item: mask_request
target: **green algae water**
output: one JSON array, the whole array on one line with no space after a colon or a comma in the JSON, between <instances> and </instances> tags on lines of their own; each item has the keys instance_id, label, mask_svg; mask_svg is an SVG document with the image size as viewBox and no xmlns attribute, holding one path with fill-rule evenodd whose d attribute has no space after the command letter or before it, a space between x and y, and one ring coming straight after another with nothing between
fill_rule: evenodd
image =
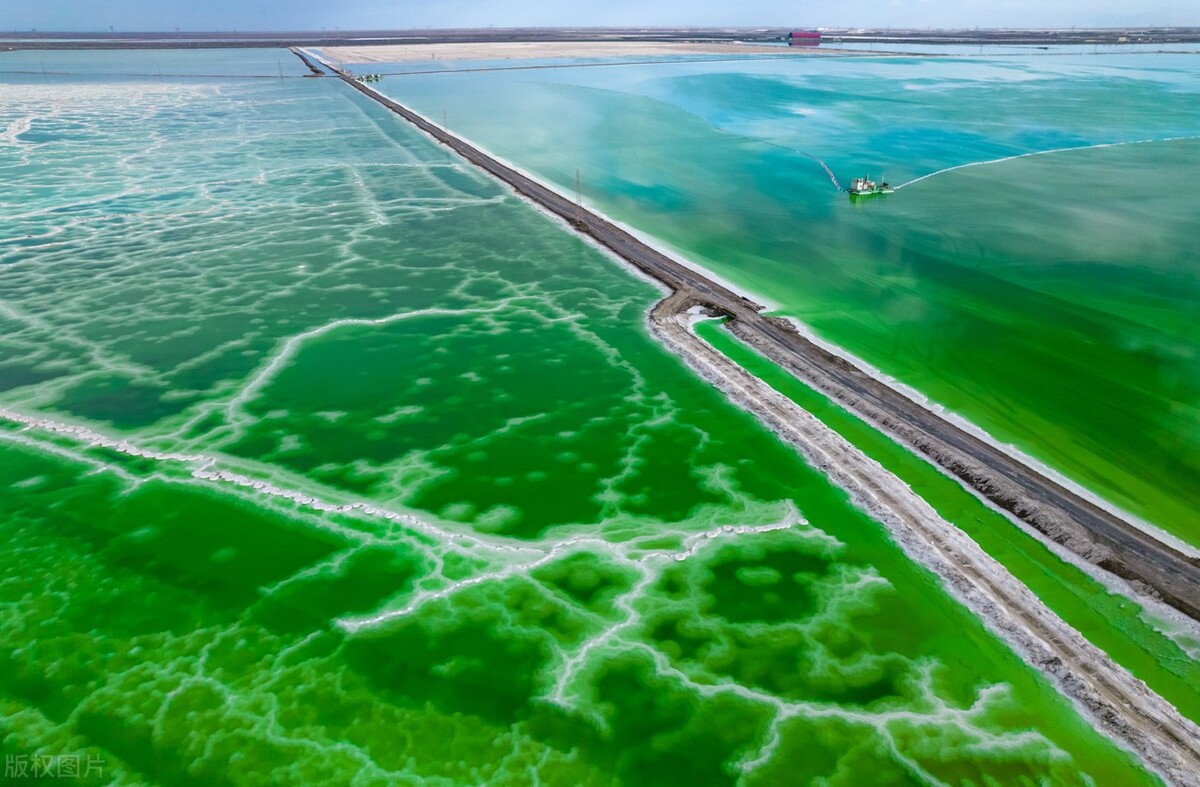
<instances>
[{"instance_id":1,"label":"green algae water","mask_svg":"<svg viewBox=\"0 0 1200 787\"><path fill-rule=\"evenodd\" d=\"M1112 593L1075 566L1058 558L1042 541L1019 528L1010 527L1006 517L983 503L959 484L877 430L836 405L721 329L719 321L703 321L695 324L696 333L736 363L794 401L905 482L947 520L959 527L1069 624L1193 720L1200 718L1200 667L1193 642L1176 634L1122 594Z\"/></svg>"},{"instance_id":2,"label":"green algae water","mask_svg":"<svg viewBox=\"0 0 1200 787\"><path fill-rule=\"evenodd\" d=\"M1115 504L1193 544L1200 544L1195 515L1200 508L1200 250L1195 237L1200 200L1188 185L1200 178L1200 122L1195 52L1100 54L1062 48L1045 53L773 58L736 63L663 63L513 72L391 76L382 89L568 192L579 172L583 195L596 207L779 306L823 337ZM851 202L809 155L823 159L843 186L856 175L903 186L889 197Z\"/></svg>"},{"instance_id":3,"label":"green algae water","mask_svg":"<svg viewBox=\"0 0 1200 787\"><path fill-rule=\"evenodd\" d=\"M1157 781L1089 724L816 471L651 340L642 323L658 292L339 82L303 79L266 52L188 53L174 73L148 53L76 53L46 74L1 74L0 121L0 531L0 699L6 767L76 757L83 782L98 784L862 784L1143 784Z\"/></svg>"}]
</instances>

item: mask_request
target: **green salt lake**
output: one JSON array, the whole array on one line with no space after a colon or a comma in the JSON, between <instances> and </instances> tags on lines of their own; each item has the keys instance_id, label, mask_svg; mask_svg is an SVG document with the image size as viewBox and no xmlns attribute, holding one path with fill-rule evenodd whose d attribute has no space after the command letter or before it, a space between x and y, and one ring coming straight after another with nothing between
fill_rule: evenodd
<instances>
[{"instance_id":1,"label":"green salt lake","mask_svg":"<svg viewBox=\"0 0 1200 787\"><path fill-rule=\"evenodd\" d=\"M5 756L80 754L105 763L96 783L628 784L801 782L1138 784L1156 782L941 588L821 474L656 344L642 324L657 292L377 106L332 80L307 80L276 51L68 54L52 74L0 75L0 326L0 621L0 698ZM602 199L599 173L581 163L586 198L633 225L629 205L666 244L705 235L697 256L740 283L735 261L764 260L744 286L784 281L781 247L826 262L819 292L802 299L799 277L771 292L779 306L819 329L859 320L863 339L845 346L869 358L871 323L857 308L870 284L910 277L897 314L920 300L944 239L898 236L897 200L855 208L780 147L779 165L728 186L740 196L720 199L665 178L670 161L719 138L731 156L690 159L688 166L744 175L763 143L722 133L655 98L592 87L595 115L561 113L561 122L629 124L662 135L640 147L578 143L642 189ZM1053 605L1085 607L1073 623L1192 715L1191 659L1131 610L1102 626L1122 601L1087 584L1022 541L1016 563ZM552 119L532 112L547 94L574 103L575 88L537 83L512 88L532 143ZM464 120L463 132L535 172L544 164L517 155L517 114L494 118L494 141ZM1168 308L1150 309L1136 328L1194 337L1194 328ZM469 80L428 76L448 100L484 101ZM721 269L706 255L738 235L744 249ZM960 307L956 290L931 308L992 315L981 303ZM0 71L32 63L28 54L4 53ZM906 327L901 347L919 347L922 327ZM772 218L807 217L803 236ZM901 191L905 201L938 183L936 178ZM895 257L869 258L865 248L895 248ZM749 199L778 212L751 217Z\"/></svg>"},{"instance_id":2,"label":"green salt lake","mask_svg":"<svg viewBox=\"0 0 1200 787\"><path fill-rule=\"evenodd\" d=\"M1195 52L1104 54L1064 47L1047 53L775 58L726 63L627 65L537 70L390 76L380 88L516 164L573 193L578 172L583 198L599 209L774 304L826 339L1114 504L1192 544L1200 544L1195 515L1200 506L1200 280L1197 276L1199 203L1185 185L1200 177L1200 113L1196 112ZM850 202L809 156L823 160L843 185L863 174L905 187L888 197ZM398 67L380 63L370 68L392 74Z\"/></svg>"}]
</instances>

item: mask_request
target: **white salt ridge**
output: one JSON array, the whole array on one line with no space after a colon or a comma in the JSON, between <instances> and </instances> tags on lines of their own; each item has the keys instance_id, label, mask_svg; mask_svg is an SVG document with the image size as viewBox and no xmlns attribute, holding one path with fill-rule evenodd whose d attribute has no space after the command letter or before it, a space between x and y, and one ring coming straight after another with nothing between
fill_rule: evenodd
<instances>
[{"instance_id":1,"label":"white salt ridge","mask_svg":"<svg viewBox=\"0 0 1200 787\"><path fill-rule=\"evenodd\" d=\"M264 495L287 500L312 510L324 513L352 513L399 522L413 530L447 543L453 540L463 541L486 550L515 553L536 552L534 547L515 547L489 542L485 539L465 533L456 533L433 525L412 514L394 511L363 501L340 504L330 503L316 496L227 470L213 469L218 461L216 456L155 451L141 448L126 440L107 437L88 428L20 414L0 407L0 418L24 426L29 430L37 430L69 436L92 447L109 448L125 455L154 460L200 464L191 474L194 479L232 485ZM129 480L135 480L124 470L43 442L27 441L30 446L78 461L86 462L99 470L110 470Z\"/></svg>"},{"instance_id":2,"label":"white salt ridge","mask_svg":"<svg viewBox=\"0 0 1200 787\"><path fill-rule=\"evenodd\" d=\"M338 620L337 624L349 633L375 628L396 620L411 616L430 602L455 595L463 589L516 576L524 576L540 567L586 549L605 554L623 564L633 567L646 576L645 566L660 566L668 561L684 561L697 555L712 540L759 534L791 529L807 523L792 506L789 515L780 522L763 525L722 526L685 537L679 550L651 550L636 558L627 556L622 546L597 537L570 537L538 546L532 545L525 551L537 551L541 553L536 558L523 562L508 564L497 570L456 581L432 591L420 591L402 608L386 610L374 615ZM831 538L818 531L811 531L808 536L815 539L822 538L836 544Z\"/></svg>"},{"instance_id":3,"label":"white salt ridge","mask_svg":"<svg viewBox=\"0 0 1200 787\"><path fill-rule=\"evenodd\" d=\"M432 316L474 316L502 311L510 304L507 299L487 308L446 309L442 308L430 308L399 313L380 318L347 318L333 321L288 338L276 352L227 404L226 410L231 422L237 423L235 415L244 404L256 397L263 387L275 377L299 351L305 341L322 336L339 328L355 326L385 326L408 319Z\"/></svg>"},{"instance_id":4,"label":"white salt ridge","mask_svg":"<svg viewBox=\"0 0 1200 787\"><path fill-rule=\"evenodd\" d=\"M5 131L0 134L0 144L15 145L22 142L19 137L30 130L32 123L35 119L34 115L20 118L9 123Z\"/></svg>"},{"instance_id":5,"label":"white salt ridge","mask_svg":"<svg viewBox=\"0 0 1200 787\"><path fill-rule=\"evenodd\" d=\"M200 462L206 464L212 464L217 461L214 457L201 454L189 454L170 452L161 452L140 448L123 439L109 438L85 427L66 424L47 419L24 415L4 408L0 408L0 418L26 427L69 436L95 447L110 448L122 454L161 461L174 461L188 463Z\"/></svg>"}]
</instances>

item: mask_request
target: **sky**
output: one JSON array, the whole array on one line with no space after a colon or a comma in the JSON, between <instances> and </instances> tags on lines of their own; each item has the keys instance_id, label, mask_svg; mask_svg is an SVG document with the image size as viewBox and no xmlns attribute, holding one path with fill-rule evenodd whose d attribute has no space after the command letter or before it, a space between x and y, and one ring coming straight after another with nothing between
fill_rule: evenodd
<instances>
[{"instance_id":1,"label":"sky","mask_svg":"<svg viewBox=\"0 0 1200 787\"><path fill-rule=\"evenodd\" d=\"M1200 26L1200 3L1196 0L843 0L831 1L725 0L190 0L0 0L0 31L164 31L349 30L442 27L585 26L715 26L822 27L1051 27Z\"/></svg>"}]
</instances>

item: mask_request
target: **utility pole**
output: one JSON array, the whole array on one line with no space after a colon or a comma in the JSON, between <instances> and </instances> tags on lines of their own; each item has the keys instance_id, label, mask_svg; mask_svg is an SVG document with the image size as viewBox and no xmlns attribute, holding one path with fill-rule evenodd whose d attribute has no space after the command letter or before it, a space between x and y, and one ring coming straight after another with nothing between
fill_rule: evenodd
<instances>
[{"instance_id":1,"label":"utility pole","mask_svg":"<svg viewBox=\"0 0 1200 787\"><path fill-rule=\"evenodd\" d=\"M580 171L577 167L576 174L576 181L575 185L576 195L576 218L581 219L582 212L581 195L581 184Z\"/></svg>"}]
</instances>

